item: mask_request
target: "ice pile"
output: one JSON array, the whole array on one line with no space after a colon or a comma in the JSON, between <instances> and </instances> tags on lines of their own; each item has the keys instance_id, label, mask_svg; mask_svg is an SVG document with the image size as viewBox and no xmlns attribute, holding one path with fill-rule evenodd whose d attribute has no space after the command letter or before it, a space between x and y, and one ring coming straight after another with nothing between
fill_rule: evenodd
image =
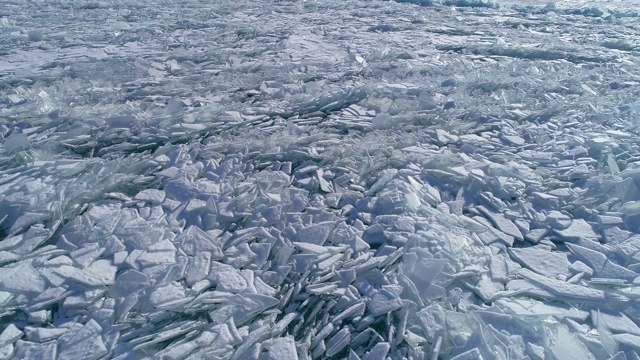
<instances>
[{"instance_id":1,"label":"ice pile","mask_svg":"<svg viewBox=\"0 0 640 360\"><path fill-rule=\"evenodd\" d=\"M572 12L565 6L463 6L484 3L468 1L447 5L377 1L242 2L147 4L117 1L38 4L8 4L0 20L0 102L0 223L0 358L85 359L295 359L338 358L361 359L638 359L640 351L640 169L637 37L638 18L608 7L608 17Z\"/></svg>"}]
</instances>

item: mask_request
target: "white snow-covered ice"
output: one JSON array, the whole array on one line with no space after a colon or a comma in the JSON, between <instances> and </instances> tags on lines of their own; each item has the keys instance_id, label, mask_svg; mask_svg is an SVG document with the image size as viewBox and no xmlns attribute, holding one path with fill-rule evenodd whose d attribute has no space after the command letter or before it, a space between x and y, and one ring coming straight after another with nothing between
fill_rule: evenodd
<instances>
[{"instance_id":1,"label":"white snow-covered ice","mask_svg":"<svg viewBox=\"0 0 640 360\"><path fill-rule=\"evenodd\" d=\"M640 359L640 1L337 0L227 1L0 1L0 359L559 359Z\"/></svg>"}]
</instances>

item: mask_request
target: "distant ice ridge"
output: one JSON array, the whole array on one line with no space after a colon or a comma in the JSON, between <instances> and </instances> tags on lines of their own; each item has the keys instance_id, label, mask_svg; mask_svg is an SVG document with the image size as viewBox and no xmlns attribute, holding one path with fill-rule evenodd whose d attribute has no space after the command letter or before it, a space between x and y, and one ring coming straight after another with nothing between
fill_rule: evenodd
<instances>
[{"instance_id":1,"label":"distant ice ridge","mask_svg":"<svg viewBox=\"0 0 640 360\"><path fill-rule=\"evenodd\" d=\"M460 8L489 8L498 9L502 7L517 9L529 12L540 13L557 13L571 15L579 15L591 17L636 17L640 16L638 9L640 2L633 0L628 2L622 1L594 0L561 0L557 1L541 0L518 1L512 0L407 0L394 0L397 2L414 4L422 6L452 6Z\"/></svg>"},{"instance_id":2,"label":"distant ice ridge","mask_svg":"<svg viewBox=\"0 0 640 360\"><path fill-rule=\"evenodd\" d=\"M0 21L0 253L0 358L167 359L638 359L640 339L640 170L637 33L639 19L628 2L623 17L608 7L603 17L546 8L544 4L493 7L421 6L385 1L285 1L268 3L235 1L154 3L81 1L72 3L5 3Z\"/></svg>"},{"instance_id":3,"label":"distant ice ridge","mask_svg":"<svg viewBox=\"0 0 640 360\"><path fill-rule=\"evenodd\" d=\"M468 7L475 7L480 8L484 7L493 8L499 7L499 4L496 2L488 0L396 0L397 2L404 3L408 3L417 4L422 6L443 5L449 6Z\"/></svg>"}]
</instances>

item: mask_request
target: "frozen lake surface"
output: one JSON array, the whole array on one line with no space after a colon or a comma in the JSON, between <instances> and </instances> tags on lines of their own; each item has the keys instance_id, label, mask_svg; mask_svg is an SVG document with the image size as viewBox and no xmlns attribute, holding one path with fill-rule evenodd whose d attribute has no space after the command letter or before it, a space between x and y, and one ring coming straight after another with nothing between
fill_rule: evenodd
<instances>
[{"instance_id":1,"label":"frozen lake surface","mask_svg":"<svg viewBox=\"0 0 640 360\"><path fill-rule=\"evenodd\" d=\"M12 1L0 0L0 359L388 359L640 359L640 1L504 1L500 3L455 0L347 1Z\"/></svg>"}]
</instances>

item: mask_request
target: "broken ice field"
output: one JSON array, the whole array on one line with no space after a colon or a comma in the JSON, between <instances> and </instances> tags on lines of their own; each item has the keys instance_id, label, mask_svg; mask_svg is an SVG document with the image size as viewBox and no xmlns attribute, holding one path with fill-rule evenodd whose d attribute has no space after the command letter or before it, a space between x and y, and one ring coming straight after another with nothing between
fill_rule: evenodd
<instances>
[{"instance_id":1,"label":"broken ice field","mask_svg":"<svg viewBox=\"0 0 640 360\"><path fill-rule=\"evenodd\" d=\"M338 0L228 1L0 1L0 359L347 359L351 360L418 359L595 359L640 360L640 3L636 1Z\"/></svg>"}]
</instances>

